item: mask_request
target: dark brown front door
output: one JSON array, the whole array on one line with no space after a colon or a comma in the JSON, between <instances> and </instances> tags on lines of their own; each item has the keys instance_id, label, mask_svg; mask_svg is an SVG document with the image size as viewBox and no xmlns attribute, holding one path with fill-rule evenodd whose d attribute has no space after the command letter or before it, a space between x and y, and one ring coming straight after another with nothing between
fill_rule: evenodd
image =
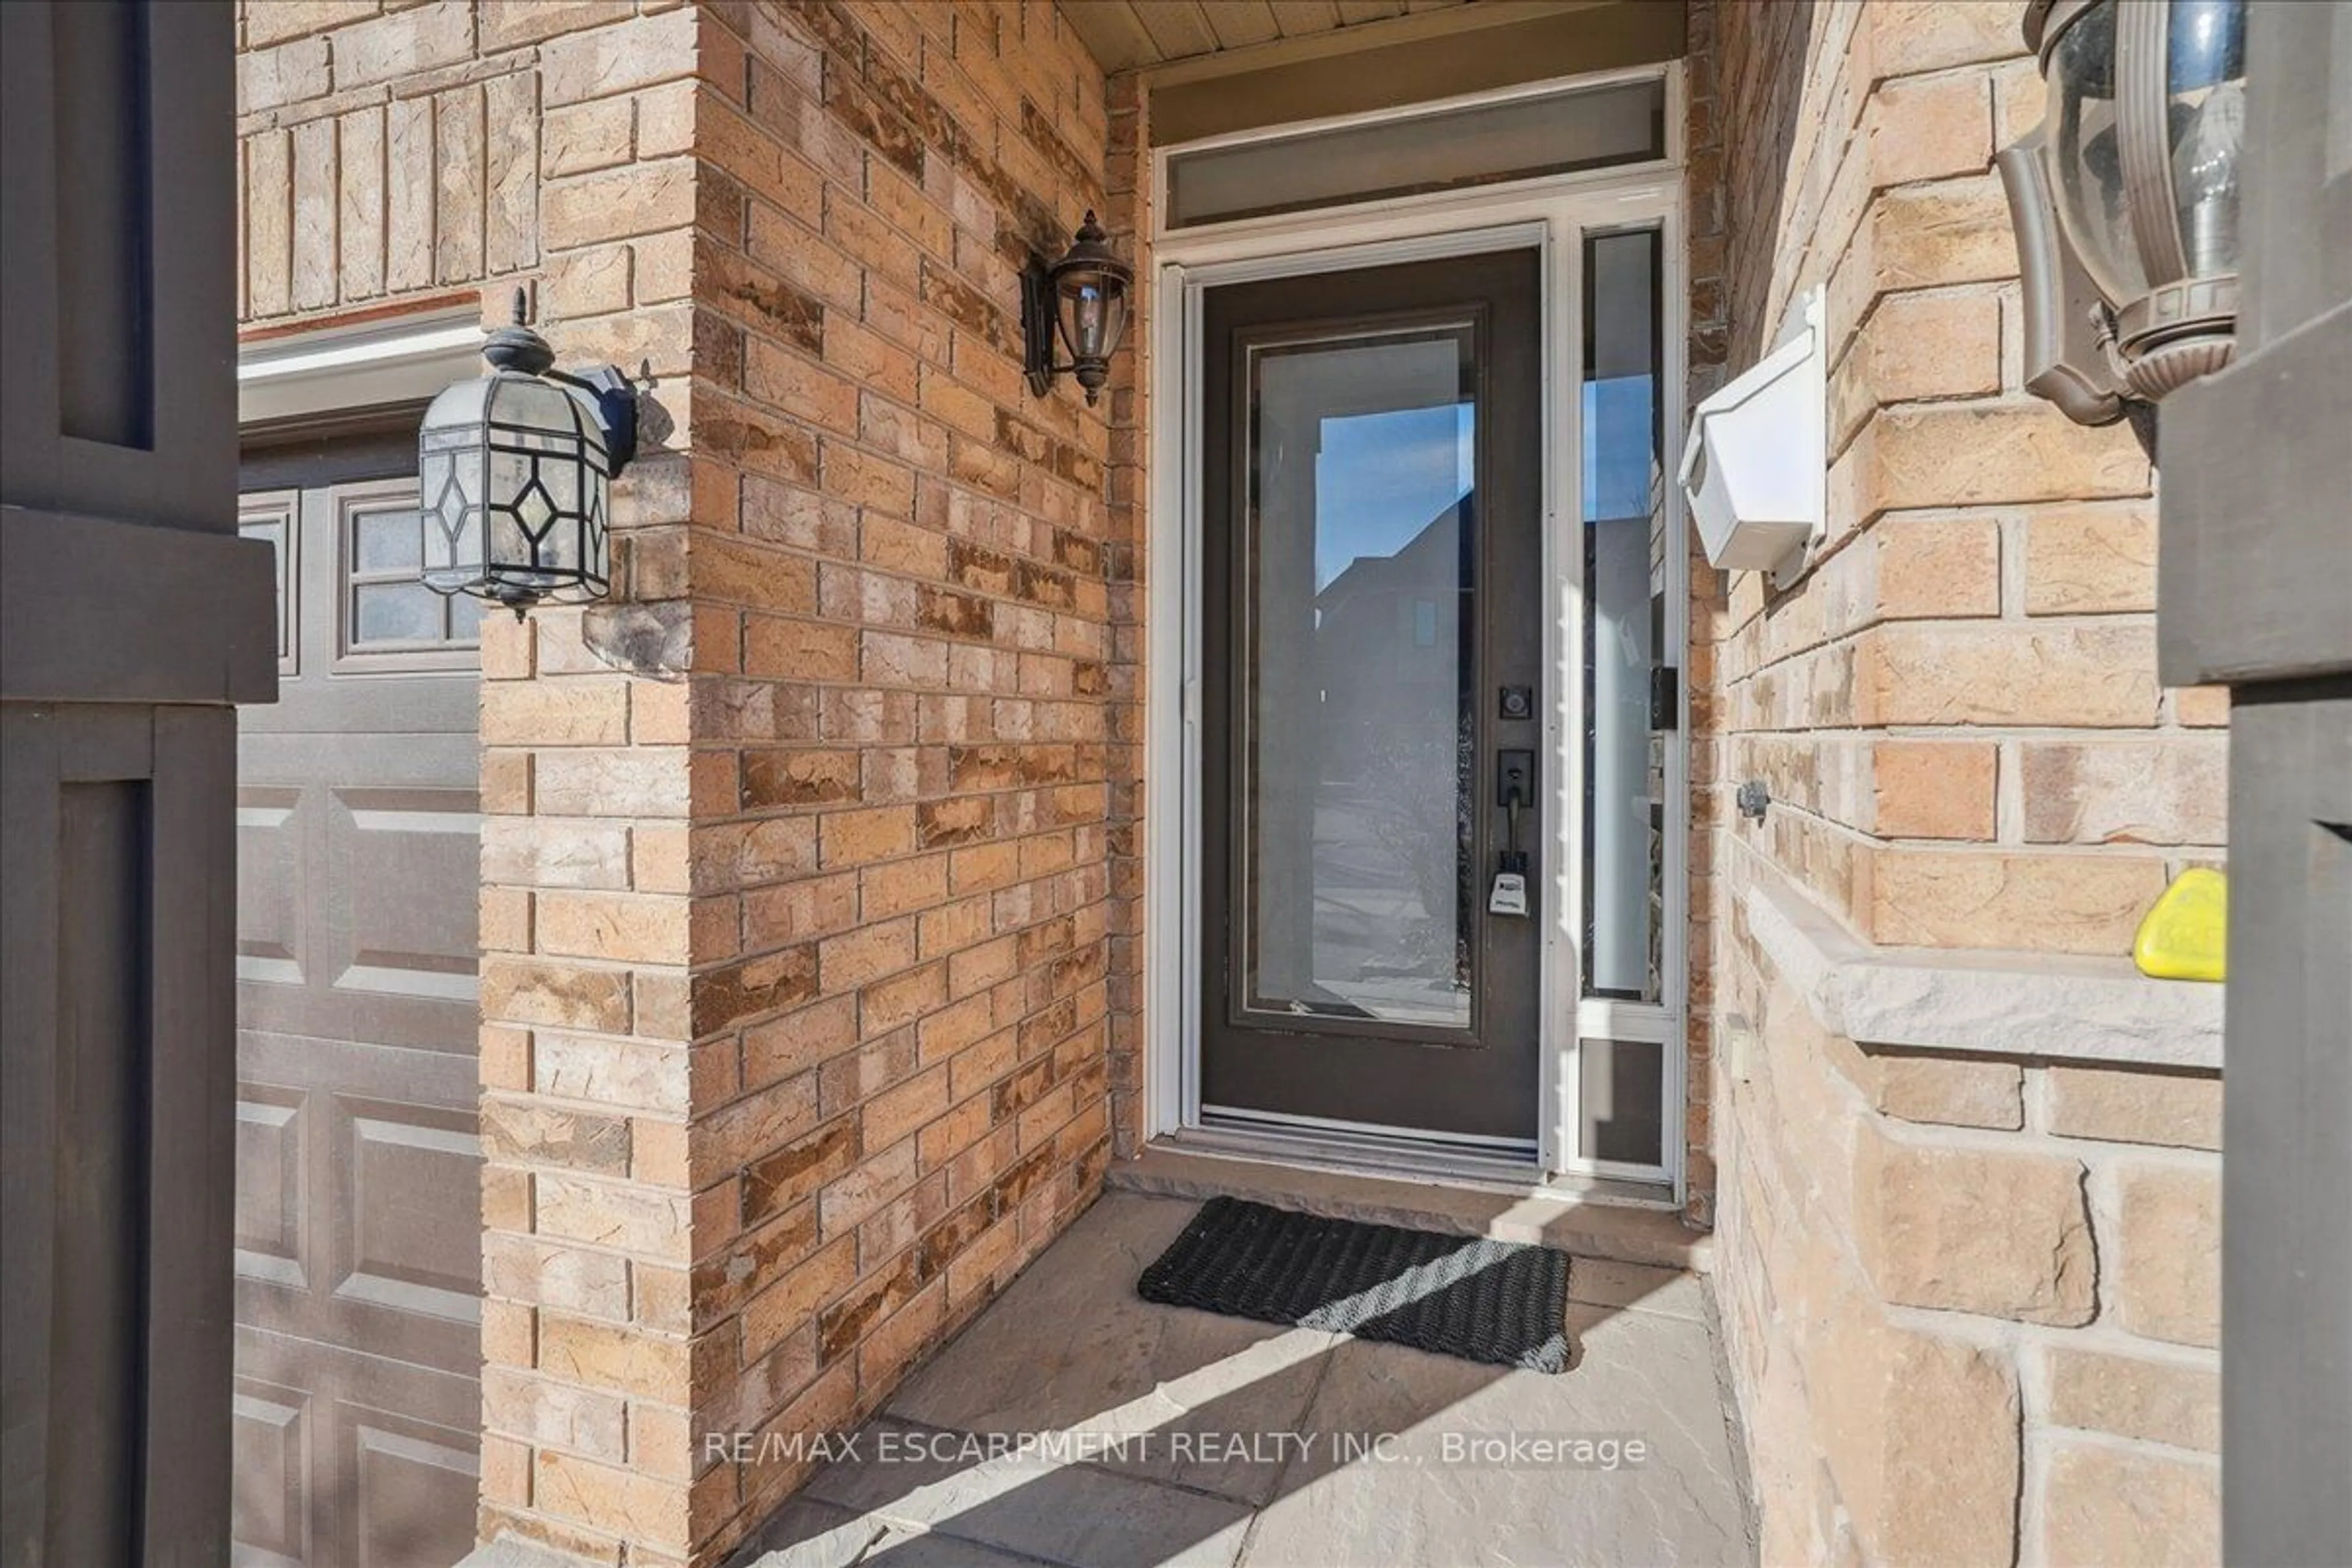
<instances>
[{"instance_id":1,"label":"dark brown front door","mask_svg":"<svg viewBox=\"0 0 2352 1568\"><path fill-rule=\"evenodd\" d=\"M1544 776L1538 264L1536 251L1517 250L1212 289L1204 310L1202 1094L1204 1118L1255 1113L1533 1143L1537 1120L1539 922L1545 916L1536 844L1558 782ZM1525 913L1490 910L1514 839L1524 859ZM1515 774L1527 805L1503 803Z\"/></svg>"},{"instance_id":2,"label":"dark brown front door","mask_svg":"<svg viewBox=\"0 0 2352 1568\"><path fill-rule=\"evenodd\" d=\"M442 598L417 582L419 541L412 423L378 441L345 444L289 468L264 458L248 464L242 528L278 551L280 702L240 715L236 1501L237 1561L250 1565L450 1564L472 1549L478 1484L480 1240L476 993L478 867L477 601Z\"/></svg>"}]
</instances>

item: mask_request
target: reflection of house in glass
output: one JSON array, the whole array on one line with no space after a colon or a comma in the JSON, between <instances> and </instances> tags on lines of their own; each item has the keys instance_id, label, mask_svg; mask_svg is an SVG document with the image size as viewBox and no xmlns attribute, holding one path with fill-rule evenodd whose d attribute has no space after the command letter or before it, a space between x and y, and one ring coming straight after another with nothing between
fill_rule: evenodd
<instances>
[{"instance_id":1,"label":"reflection of house in glass","mask_svg":"<svg viewBox=\"0 0 2352 1568\"><path fill-rule=\"evenodd\" d=\"M1473 576L1475 500L1467 493L1429 521L1391 555L1356 555L1316 596L1312 662L1319 701L1309 710L1319 766L1315 813L1316 973L1325 985L1381 1016L1432 1022L1465 1023L1470 983L1469 784L1473 765L1465 685L1475 666L1467 604Z\"/></svg>"},{"instance_id":2,"label":"reflection of house in glass","mask_svg":"<svg viewBox=\"0 0 2352 1568\"><path fill-rule=\"evenodd\" d=\"M1466 1029L1471 1018L1465 786L1475 532L1471 521L1476 408L1465 395L1472 346L1465 329L1450 326L1286 346L1256 359L1250 603L1255 624L1249 752L1249 1005L1255 1010Z\"/></svg>"}]
</instances>

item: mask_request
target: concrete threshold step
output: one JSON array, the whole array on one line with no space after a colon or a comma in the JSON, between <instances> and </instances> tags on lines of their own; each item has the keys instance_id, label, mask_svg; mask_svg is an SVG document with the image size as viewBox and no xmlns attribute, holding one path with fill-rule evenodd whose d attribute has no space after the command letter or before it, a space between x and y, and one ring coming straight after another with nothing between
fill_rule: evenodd
<instances>
[{"instance_id":1,"label":"concrete threshold step","mask_svg":"<svg viewBox=\"0 0 2352 1568\"><path fill-rule=\"evenodd\" d=\"M1154 1145L1132 1160L1112 1161L1104 1177L1108 1187L1194 1200L1225 1194L1298 1212L1508 1241L1548 1244L1575 1257L1596 1258L1702 1274L1712 1267L1712 1235L1689 1228L1675 1211L1594 1200L1573 1194L1382 1177L1345 1170L1277 1163L1259 1159L1202 1153Z\"/></svg>"}]
</instances>

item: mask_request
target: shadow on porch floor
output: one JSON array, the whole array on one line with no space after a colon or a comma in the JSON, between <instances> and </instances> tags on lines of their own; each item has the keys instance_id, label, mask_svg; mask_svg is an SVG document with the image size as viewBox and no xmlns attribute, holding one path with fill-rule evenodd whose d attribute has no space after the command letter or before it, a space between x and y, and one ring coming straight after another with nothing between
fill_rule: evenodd
<instances>
[{"instance_id":1,"label":"shadow on porch floor","mask_svg":"<svg viewBox=\"0 0 2352 1568\"><path fill-rule=\"evenodd\" d=\"M845 1454L774 1516L736 1559L739 1568L950 1568L1247 1564L1254 1568L1400 1568L1462 1564L1715 1564L1754 1561L1700 1280L1661 1268L1579 1258L1571 1267L1570 1327L1578 1359L1559 1377L1478 1365L1407 1349L1150 1304L1134 1295L1134 1279L1194 1212L1192 1201L1112 1191L1088 1211L967 1329L908 1382ZM989 1452L988 1438L1054 1437L1057 1452ZM1493 1453L1484 1439L1558 1439L1554 1452Z\"/></svg>"}]
</instances>

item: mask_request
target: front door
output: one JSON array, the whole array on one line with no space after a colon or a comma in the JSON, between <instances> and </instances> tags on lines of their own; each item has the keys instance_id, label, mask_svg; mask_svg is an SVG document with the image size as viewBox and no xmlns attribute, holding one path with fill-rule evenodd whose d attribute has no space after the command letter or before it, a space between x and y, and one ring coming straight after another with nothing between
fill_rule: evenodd
<instances>
[{"instance_id":1,"label":"front door","mask_svg":"<svg viewBox=\"0 0 2352 1568\"><path fill-rule=\"evenodd\" d=\"M1541 835L1558 782L1545 775L1539 254L1525 249L1213 288L1204 300L1201 1080L1203 1117L1287 1118L1532 1146L1537 1139Z\"/></svg>"}]
</instances>

